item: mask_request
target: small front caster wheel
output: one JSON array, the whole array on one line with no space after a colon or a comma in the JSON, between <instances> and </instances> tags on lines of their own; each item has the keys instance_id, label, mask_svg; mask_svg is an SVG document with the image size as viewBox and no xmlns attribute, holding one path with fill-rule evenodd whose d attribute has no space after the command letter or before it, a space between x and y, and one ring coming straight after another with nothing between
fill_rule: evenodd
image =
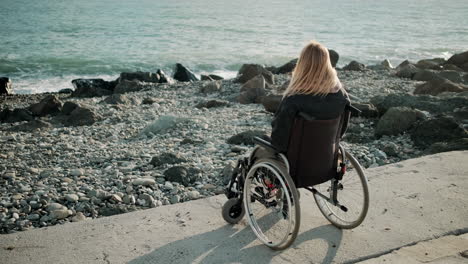
<instances>
[{"instance_id":1,"label":"small front caster wheel","mask_svg":"<svg viewBox=\"0 0 468 264\"><path fill-rule=\"evenodd\" d=\"M243 204L240 198L231 198L223 205L222 210L222 216L225 221L231 224L236 224L242 219L245 214L245 212Z\"/></svg>"}]
</instances>

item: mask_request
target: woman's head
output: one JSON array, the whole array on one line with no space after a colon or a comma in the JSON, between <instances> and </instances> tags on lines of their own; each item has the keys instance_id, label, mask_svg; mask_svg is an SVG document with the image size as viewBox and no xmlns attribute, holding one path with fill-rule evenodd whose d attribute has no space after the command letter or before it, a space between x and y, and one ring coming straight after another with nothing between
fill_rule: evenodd
<instances>
[{"instance_id":1,"label":"woman's head","mask_svg":"<svg viewBox=\"0 0 468 264\"><path fill-rule=\"evenodd\" d=\"M314 41L313 41L304 47L301 53L296 66L293 72L291 81L284 93L284 97L296 94L303 94L324 95L332 92L336 92L337 88L341 88L341 85L339 81L335 70L332 66L330 61L328 49L319 43Z\"/></svg>"}]
</instances>

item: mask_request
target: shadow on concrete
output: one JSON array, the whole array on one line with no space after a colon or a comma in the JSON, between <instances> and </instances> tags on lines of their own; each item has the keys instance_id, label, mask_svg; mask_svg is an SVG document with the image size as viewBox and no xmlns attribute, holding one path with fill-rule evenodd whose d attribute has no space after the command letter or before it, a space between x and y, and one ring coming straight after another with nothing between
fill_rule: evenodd
<instances>
[{"instance_id":1,"label":"shadow on concrete","mask_svg":"<svg viewBox=\"0 0 468 264\"><path fill-rule=\"evenodd\" d=\"M217 263L255 263L262 264L271 263L273 257L281 254L281 251L274 251L262 244L246 248L250 243L257 239L248 225L240 231L229 224L215 230L169 243L143 256L136 258L128 263L133 264L156 263ZM327 250L324 258L319 263L331 263L336 255L341 243L343 231L331 225L324 225L299 234L292 246L288 250L293 250L302 243L313 240L320 239L328 243ZM309 252L312 260L312 255L317 255L316 252ZM285 263L288 257L284 257Z\"/></svg>"}]
</instances>

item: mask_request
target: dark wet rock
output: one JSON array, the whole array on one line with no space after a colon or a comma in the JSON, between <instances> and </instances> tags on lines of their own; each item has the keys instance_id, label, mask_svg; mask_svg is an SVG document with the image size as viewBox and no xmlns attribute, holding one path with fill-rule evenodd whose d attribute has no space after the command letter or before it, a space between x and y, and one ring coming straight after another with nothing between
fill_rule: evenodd
<instances>
[{"instance_id":1,"label":"dark wet rock","mask_svg":"<svg viewBox=\"0 0 468 264\"><path fill-rule=\"evenodd\" d=\"M227 101L223 100L219 100L213 99L215 100L210 100L201 102L196 105L196 108L208 108L221 107L226 106L230 103Z\"/></svg>"},{"instance_id":2,"label":"dark wet rock","mask_svg":"<svg viewBox=\"0 0 468 264\"><path fill-rule=\"evenodd\" d=\"M421 69L428 69L439 70L443 67L440 65L444 63L447 61L443 58L434 58L432 59L425 59L421 60L416 63L416 66Z\"/></svg>"},{"instance_id":3,"label":"dark wet rock","mask_svg":"<svg viewBox=\"0 0 468 264\"><path fill-rule=\"evenodd\" d=\"M12 123L24 121L30 121L34 119L31 112L29 110L25 109L17 108L13 110L7 108L0 112L0 121L3 122L8 123Z\"/></svg>"},{"instance_id":4,"label":"dark wet rock","mask_svg":"<svg viewBox=\"0 0 468 264\"><path fill-rule=\"evenodd\" d=\"M356 61L351 61L349 64L344 67L343 66L343 70L350 71L362 71L366 70L366 66L363 64Z\"/></svg>"},{"instance_id":5,"label":"dark wet rock","mask_svg":"<svg viewBox=\"0 0 468 264\"><path fill-rule=\"evenodd\" d=\"M118 82L112 81L109 82L102 79L76 79L71 81L75 89L72 94L73 97L91 97L109 95L112 93L117 83Z\"/></svg>"},{"instance_id":6,"label":"dark wet rock","mask_svg":"<svg viewBox=\"0 0 468 264\"><path fill-rule=\"evenodd\" d=\"M62 106L62 102L54 95L49 95L44 98L38 103L30 105L29 109L34 116L41 116L52 115L60 113Z\"/></svg>"},{"instance_id":7,"label":"dark wet rock","mask_svg":"<svg viewBox=\"0 0 468 264\"><path fill-rule=\"evenodd\" d=\"M98 209L99 215L105 216L109 216L126 213L130 211L129 210L126 206L118 204L109 204L105 207L101 207Z\"/></svg>"},{"instance_id":8,"label":"dark wet rock","mask_svg":"<svg viewBox=\"0 0 468 264\"><path fill-rule=\"evenodd\" d=\"M156 101L152 98L144 98L142 102L142 104L154 104L155 102Z\"/></svg>"},{"instance_id":9,"label":"dark wet rock","mask_svg":"<svg viewBox=\"0 0 468 264\"><path fill-rule=\"evenodd\" d=\"M468 150L468 137L464 137L466 138L461 138L449 141L450 142L438 142L433 144L428 148L424 151L428 154L433 154L443 152L453 151L462 150Z\"/></svg>"},{"instance_id":10,"label":"dark wet rock","mask_svg":"<svg viewBox=\"0 0 468 264\"><path fill-rule=\"evenodd\" d=\"M11 80L7 77L0 77L0 95L5 95L13 94L12 84Z\"/></svg>"},{"instance_id":11,"label":"dark wet rock","mask_svg":"<svg viewBox=\"0 0 468 264\"><path fill-rule=\"evenodd\" d=\"M418 120L422 120L426 118L425 114L418 110L407 108L409 107L392 107L384 114L378 122L375 131L375 135L378 137L385 135L397 135L406 131L410 129Z\"/></svg>"},{"instance_id":12,"label":"dark wet rock","mask_svg":"<svg viewBox=\"0 0 468 264\"><path fill-rule=\"evenodd\" d=\"M164 172L164 176L167 181L173 182L177 182L185 186L189 186L189 185L194 183L197 181L201 180L201 172L199 169L193 168L192 167L188 168L183 166L175 166L173 167L168 169Z\"/></svg>"},{"instance_id":13,"label":"dark wet rock","mask_svg":"<svg viewBox=\"0 0 468 264\"><path fill-rule=\"evenodd\" d=\"M159 78L159 83L162 83L173 84L175 81L163 71L160 69L158 69L156 73L158 74Z\"/></svg>"},{"instance_id":14,"label":"dark wet rock","mask_svg":"<svg viewBox=\"0 0 468 264\"><path fill-rule=\"evenodd\" d=\"M426 81L439 80L443 79L443 78L439 76L436 72L428 70L420 70L413 75L412 79L418 81Z\"/></svg>"},{"instance_id":15,"label":"dark wet rock","mask_svg":"<svg viewBox=\"0 0 468 264\"><path fill-rule=\"evenodd\" d=\"M214 79L207 75L203 75L203 73L200 77L201 81L214 81Z\"/></svg>"},{"instance_id":16,"label":"dark wet rock","mask_svg":"<svg viewBox=\"0 0 468 264\"><path fill-rule=\"evenodd\" d=\"M445 70L443 71L439 71L438 74L441 77L449 80L456 83L463 83L464 81L462 73L456 71L450 70Z\"/></svg>"},{"instance_id":17,"label":"dark wet rock","mask_svg":"<svg viewBox=\"0 0 468 264\"><path fill-rule=\"evenodd\" d=\"M142 90L144 87L144 86L141 82L137 81L134 81L124 80L120 82L119 83L116 87L115 86L114 93L117 94L127 93L130 92L134 92Z\"/></svg>"},{"instance_id":18,"label":"dark wet rock","mask_svg":"<svg viewBox=\"0 0 468 264\"><path fill-rule=\"evenodd\" d=\"M71 94L73 93L73 89L69 88L65 88L60 90L57 92L60 94Z\"/></svg>"},{"instance_id":19,"label":"dark wet rock","mask_svg":"<svg viewBox=\"0 0 468 264\"><path fill-rule=\"evenodd\" d=\"M237 97L237 101L242 104L245 104L256 103L259 98L264 96L266 95L265 84L265 80L263 76L264 75L257 75L257 76L253 78L244 84L241 88L239 96Z\"/></svg>"},{"instance_id":20,"label":"dark wet rock","mask_svg":"<svg viewBox=\"0 0 468 264\"><path fill-rule=\"evenodd\" d=\"M405 78L412 79L414 75L420 71L422 70L420 69L413 64L406 60L407 61L402 62L396 69L396 76L400 77L401 78Z\"/></svg>"},{"instance_id":21,"label":"dark wet rock","mask_svg":"<svg viewBox=\"0 0 468 264\"><path fill-rule=\"evenodd\" d=\"M265 108L266 111L274 113L276 112L280 104L282 99L282 95L269 95L262 97L261 103Z\"/></svg>"},{"instance_id":22,"label":"dark wet rock","mask_svg":"<svg viewBox=\"0 0 468 264\"><path fill-rule=\"evenodd\" d=\"M160 82L160 78L159 74L155 73L147 72L136 71L138 72L123 72L121 73L119 78L119 82L122 82L123 80L134 81L134 80L142 82L158 83Z\"/></svg>"},{"instance_id":23,"label":"dark wet rock","mask_svg":"<svg viewBox=\"0 0 468 264\"><path fill-rule=\"evenodd\" d=\"M464 70L459 67L455 65L451 64L444 64L441 66L443 70L448 70L452 71L463 72L463 71Z\"/></svg>"},{"instance_id":24,"label":"dark wet rock","mask_svg":"<svg viewBox=\"0 0 468 264\"><path fill-rule=\"evenodd\" d=\"M108 104L129 104L130 102L130 101L125 95L119 94L113 94L111 95L102 101Z\"/></svg>"},{"instance_id":25,"label":"dark wet rock","mask_svg":"<svg viewBox=\"0 0 468 264\"><path fill-rule=\"evenodd\" d=\"M463 69L463 66L467 64L468 62L468 51L464 51L466 52L456 54L449 58L447 62L445 63L455 65Z\"/></svg>"},{"instance_id":26,"label":"dark wet rock","mask_svg":"<svg viewBox=\"0 0 468 264\"><path fill-rule=\"evenodd\" d=\"M412 96L408 94L392 94L384 96L375 96L369 101L376 106L382 116L389 108L393 107L404 106L417 109L435 114L451 112L455 109L468 105L468 98L464 96L460 96L438 97L427 95L416 95Z\"/></svg>"},{"instance_id":27,"label":"dark wet rock","mask_svg":"<svg viewBox=\"0 0 468 264\"><path fill-rule=\"evenodd\" d=\"M218 75L212 74L210 74L207 76L214 80L224 80L224 78Z\"/></svg>"},{"instance_id":28,"label":"dark wet rock","mask_svg":"<svg viewBox=\"0 0 468 264\"><path fill-rule=\"evenodd\" d=\"M297 63L298 59L296 58L277 68L274 73L277 74L282 74L291 73L294 69Z\"/></svg>"},{"instance_id":29,"label":"dark wet rock","mask_svg":"<svg viewBox=\"0 0 468 264\"><path fill-rule=\"evenodd\" d=\"M253 78L259 75L262 75L265 81L270 84L274 84L274 77L273 73L267 70L262 66L258 64L243 64L238 73L238 77L234 81L240 83L245 83L252 79Z\"/></svg>"},{"instance_id":30,"label":"dark wet rock","mask_svg":"<svg viewBox=\"0 0 468 264\"><path fill-rule=\"evenodd\" d=\"M79 105L73 102L68 101L64 103L62 107L62 111L61 113L65 115L69 115L72 111L78 107L79 107Z\"/></svg>"},{"instance_id":31,"label":"dark wet rock","mask_svg":"<svg viewBox=\"0 0 468 264\"><path fill-rule=\"evenodd\" d=\"M229 138L227 141L228 144L234 144L238 145L242 144L247 145L255 145L255 143L253 139L254 137L258 137L263 138L269 140L269 138L266 134L265 131L257 130L249 130L240 133Z\"/></svg>"},{"instance_id":32,"label":"dark wet rock","mask_svg":"<svg viewBox=\"0 0 468 264\"><path fill-rule=\"evenodd\" d=\"M458 93L468 91L468 86L466 85L461 84L457 84L446 79L438 79L430 81L429 81L423 84L417 85L415 91L414 89L414 94L420 94L437 95L443 92L453 92Z\"/></svg>"},{"instance_id":33,"label":"dark wet rock","mask_svg":"<svg viewBox=\"0 0 468 264\"><path fill-rule=\"evenodd\" d=\"M329 49L328 51L329 51L330 60L333 67L337 67L336 66L339 60L339 56L338 52L334 51L336 50Z\"/></svg>"},{"instance_id":34,"label":"dark wet rock","mask_svg":"<svg viewBox=\"0 0 468 264\"><path fill-rule=\"evenodd\" d=\"M64 125L69 126L78 126L91 125L95 123L99 118L100 117L96 114L90 109L83 107L79 106L77 107L76 107L64 121Z\"/></svg>"},{"instance_id":35,"label":"dark wet rock","mask_svg":"<svg viewBox=\"0 0 468 264\"><path fill-rule=\"evenodd\" d=\"M177 62L173 78L178 81L185 82L198 81L198 79L192 71L181 64Z\"/></svg>"},{"instance_id":36,"label":"dark wet rock","mask_svg":"<svg viewBox=\"0 0 468 264\"><path fill-rule=\"evenodd\" d=\"M378 110L373 104L369 103L361 103L356 102L356 103L351 104L362 112L358 114L352 113L352 116L361 116L367 118L374 118L379 116L379 112Z\"/></svg>"},{"instance_id":37,"label":"dark wet rock","mask_svg":"<svg viewBox=\"0 0 468 264\"><path fill-rule=\"evenodd\" d=\"M411 138L415 144L421 147L427 147L435 143L451 141L456 139L468 137L467 131L452 117L443 116L440 117L423 121L417 124L414 129L410 131Z\"/></svg>"},{"instance_id":38,"label":"dark wet rock","mask_svg":"<svg viewBox=\"0 0 468 264\"><path fill-rule=\"evenodd\" d=\"M222 87L221 82L217 81L210 81L203 84L200 89L200 92L205 93L211 93L218 92L222 90Z\"/></svg>"},{"instance_id":39,"label":"dark wet rock","mask_svg":"<svg viewBox=\"0 0 468 264\"><path fill-rule=\"evenodd\" d=\"M52 125L50 123L40 120L33 120L26 123L18 125L9 129L11 131L19 132L17 131L26 132L34 132L38 130L47 129L52 128Z\"/></svg>"},{"instance_id":40,"label":"dark wet rock","mask_svg":"<svg viewBox=\"0 0 468 264\"><path fill-rule=\"evenodd\" d=\"M160 155L153 157L151 161L150 160L150 164L154 166L154 167L158 167L167 164L176 164L184 162L187 162L187 160L183 158L176 154L170 153L164 153Z\"/></svg>"}]
</instances>

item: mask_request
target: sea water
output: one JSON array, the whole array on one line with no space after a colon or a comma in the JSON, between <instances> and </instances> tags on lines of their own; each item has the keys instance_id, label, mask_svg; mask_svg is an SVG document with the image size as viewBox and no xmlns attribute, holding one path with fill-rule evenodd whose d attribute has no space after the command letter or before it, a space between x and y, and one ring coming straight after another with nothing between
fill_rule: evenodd
<instances>
[{"instance_id":1,"label":"sea water","mask_svg":"<svg viewBox=\"0 0 468 264\"><path fill-rule=\"evenodd\" d=\"M13 79L15 93L35 93L53 91L71 87L70 81L75 78L94 78L115 79L122 71L155 71L159 68L171 73L175 63L182 63L198 74L215 73L228 78L233 77L243 63L256 63L278 66L297 56L304 45L311 40L317 40L340 54L339 67L353 60L368 64L376 63L388 58L395 66L406 58L415 61L425 58L442 57L447 58L455 53L468 50L468 0L302 0L74 0L0 0L0 76L7 76Z\"/></svg>"}]
</instances>

